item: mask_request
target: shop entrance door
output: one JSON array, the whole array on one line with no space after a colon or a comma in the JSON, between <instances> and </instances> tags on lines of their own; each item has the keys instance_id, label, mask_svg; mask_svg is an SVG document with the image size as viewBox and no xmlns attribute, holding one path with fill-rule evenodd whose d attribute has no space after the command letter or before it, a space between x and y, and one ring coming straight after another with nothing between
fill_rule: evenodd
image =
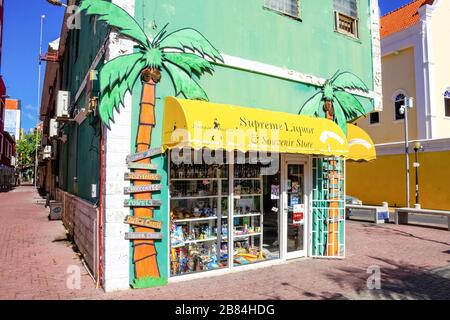
<instances>
[{"instance_id":1,"label":"shop entrance door","mask_svg":"<svg viewBox=\"0 0 450 320\"><path fill-rule=\"evenodd\" d=\"M307 232L308 206L307 195L309 194L307 188L308 184L307 165L307 161L292 161L288 160L284 162L283 175L283 222L284 258L289 259L297 258L306 256L307 252Z\"/></svg>"}]
</instances>

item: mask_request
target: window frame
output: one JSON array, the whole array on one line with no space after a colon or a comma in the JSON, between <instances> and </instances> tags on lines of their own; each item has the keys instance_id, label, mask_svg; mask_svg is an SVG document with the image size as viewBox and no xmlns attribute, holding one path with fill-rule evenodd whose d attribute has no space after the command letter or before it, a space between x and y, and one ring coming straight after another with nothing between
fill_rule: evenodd
<instances>
[{"instance_id":1,"label":"window frame","mask_svg":"<svg viewBox=\"0 0 450 320\"><path fill-rule=\"evenodd\" d=\"M444 117L448 119L450 119L450 87L448 87L444 92Z\"/></svg>"},{"instance_id":2,"label":"window frame","mask_svg":"<svg viewBox=\"0 0 450 320\"><path fill-rule=\"evenodd\" d=\"M297 16L291 15L291 14L280 11L267 5L266 2L268 0L264 0L263 3L263 9L267 10L286 17L290 18L295 20L302 21L301 14L302 13L301 6L301 1L303 0L292 0L297 2L298 14Z\"/></svg>"},{"instance_id":3,"label":"window frame","mask_svg":"<svg viewBox=\"0 0 450 320\"><path fill-rule=\"evenodd\" d=\"M409 97L409 95L403 90L397 90L392 97L393 107L393 121L396 122L400 122L404 121L404 114L401 118L397 119L397 113L396 104L398 101L397 97L398 98L401 95L405 96L404 97L404 101L406 101Z\"/></svg>"},{"instance_id":4,"label":"window frame","mask_svg":"<svg viewBox=\"0 0 450 320\"><path fill-rule=\"evenodd\" d=\"M359 24L359 5L358 0L354 0L356 1L356 17L352 17L342 12L335 10L334 5L334 0L333 1L334 23L334 31L338 33L343 35L348 36L354 39L360 39ZM339 28L339 20L340 16L341 16L345 18L353 20L352 24L355 31L355 33L346 32L348 31Z\"/></svg>"},{"instance_id":5,"label":"window frame","mask_svg":"<svg viewBox=\"0 0 450 320\"><path fill-rule=\"evenodd\" d=\"M378 111L374 111L369 114L369 125L372 126L379 125L381 122L380 116L380 112ZM372 115L374 114L378 114L378 121L376 122L372 122Z\"/></svg>"}]
</instances>

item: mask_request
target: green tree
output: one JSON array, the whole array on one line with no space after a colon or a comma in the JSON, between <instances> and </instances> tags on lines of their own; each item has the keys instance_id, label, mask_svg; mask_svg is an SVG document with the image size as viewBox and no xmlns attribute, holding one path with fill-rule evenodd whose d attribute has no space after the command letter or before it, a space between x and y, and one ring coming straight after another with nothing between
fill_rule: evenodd
<instances>
[{"instance_id":1,"label":"green tree","mask_svg":"<svg viewBox=\"0 0 450 320\"><path fill-rule=\"evenodd\" d=\"M304 104L300 109L299 114L312 116L329 119L337 123L344 133L347 135L347 122L354 120L361 116L365 116L366 112L359 100L352 94L346 91L350 89L363 91L367 93L369 90L363 81L358 77L352 73L348 72L342 72L338 71L333 77L327 80L317 93L308 100Z\"/></svg>"},{"instance_id":2,"label":"green tree","mask_svg":"<svg viewBox=\"0 0 450 320\"><path fill-rule=\"evenodd\" d=\"M40 137L33 133L29 133L24 135L18 142L16 146L17 158L17 165L20 170L26 169L34 166L35 158L36 144L39 145L40 143ZM37 138L37 143L35 142Z\"/></svg>"},{"instance_id":3,"label":"green tree","mask_svg":"<svg viewBox=\"0 0 450 320\"><path fill-rule=\"evenodd\" d=\"M138 130L136 140L136 152L146 151L151 145L152 130L156 125L155 112L155 85L161 80L161 71L165 71L172 80L177 96L181 94L188 99L208 100L206 93L199 85L195 79L207 72L211 74L213 70L212 62L223 61L221 55L201 33L191 28L181 29L168 33L166 24L153 38L149 37L132 16L121 8L109 2L101 0L84 0L79 9L89 15L96 15L100 21L104 21L112 28L135 42L135 53L120 56L108 62L100 71L100 96L99 113L103 123L109 127L110 121L114 121L114 109L118 110L123 101L126 92L131 91L140 76L142 84L142 91L138 123ZM157 260L157 254L153 240L134 240L135 286L139 286L139 283L157 283L160 276ZM149 208L134 208L134 216L153 218L153 210ZM134 195L135 199L151 199L151 193L142 193ZM147 228L135 228L135 232L149 232ZM146 185L144 181L134 181L135 186ZM136 173L149 173L144 170L135 170ZM141 163L149 163L151 159L143 159Z\"/></svg>"}]
</instances>

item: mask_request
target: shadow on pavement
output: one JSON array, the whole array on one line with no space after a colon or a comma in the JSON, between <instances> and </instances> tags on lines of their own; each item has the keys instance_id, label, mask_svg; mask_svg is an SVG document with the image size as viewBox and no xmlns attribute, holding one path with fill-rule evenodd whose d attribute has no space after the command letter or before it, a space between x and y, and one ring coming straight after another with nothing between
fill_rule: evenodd
<instances>
[{"instance_id":1,"label":"shadow on pavement","mask_svg":"<svg viewBox=\"0 0 450 320\"><path fill-rule=\"evenodd\" d=\"M379 228L381 233L382 232L389 233L393 233L397 235L414 238L420 240L426 241L434 243L446 245L450 246L450 242L445 242L426 238L414 235L414 234L400 230L396 229L388 228L383 228L379 226L375 225L364 224L363 227L366 228ZM416 226L422 228L428 228L433 229L442 230L442 228L429 226L417 225L408 224L408 226ZM445 230L448 232L446 228Z\"/></svg>"},{"instance_id":2,"label":"shadow on pavement","mask_svg":"<svg viewBox=\"0 0 450 320\"><path fill-rule=\"evenodd\" d=\"M354 293L344 296L341 294L324 292L320 294L305 292L303 293L314 298L338 300L347 299L382 300L446 300L450 299L450 267L443 268L430 271L413 265L398 262L390 259L386 259L375 257L369 257L380 261L380 277L381 289L377 289L371 290L367 288L368 280L373 275L363 269L350 267L344 268L340 268L327 276L329 280L335 282L341 287L351 287Z\"/></svg>"}]
</instances>

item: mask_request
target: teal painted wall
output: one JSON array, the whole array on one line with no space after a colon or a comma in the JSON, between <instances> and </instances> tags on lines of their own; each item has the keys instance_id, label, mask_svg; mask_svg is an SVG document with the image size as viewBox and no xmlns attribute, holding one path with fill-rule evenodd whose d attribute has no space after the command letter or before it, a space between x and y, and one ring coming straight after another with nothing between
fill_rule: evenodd
<instances>
[{"instance_id":1,"label":"teal painted wall","mask_svg":"<svg viewBox=\"0 0 450 320\"><path fill-rule=\"evenodd\" d=\"M277 66L324 78L330 78L337 70L350 71L362 78L369 88L373 91L372 48L370 29L370 19L369 0L359 0L359 40L334 32L333 0L301 0L301 20L293 19L263 8L264 0L232 0L222 1L200 0L172 0L158 1L136 0L135 16L148 35L154 35L168 22L168 32L181 28L190 27L197 29L222 53ZM217 65L213 76L204 76L199 82L213 102L297 113L304 102L316 92L317 88L300 83ZM161 82L157 86L157 102L156 107L157 125L153 133L152 147L161 145L161 136L163 119L164 97L174 95L173 86L168 75L163 71ZM163 198L163 206L154 212L156 219L162 221L165 228L163 232L168 235L167 170L167 158L158 158L153 161L161 166L157 173L163 176L161 183L165 186L161 193L156 193L155 198ZM162 277L168 277L169 254L168 249L168 236L162 241L156 244L159 266ZM139 105L142 86L138 83L133 90L132 141L135 141L138 119ZM360 98L367 112L373 111L373 100ZM150 27L154 18L159 29L154 30ZM130 265L131 280L134 278L134 266ZM129 152L136 151L133 143Z\"/></svg>"},{"instance_id":2,"label":"teal painted wall","mask_svg":"<svg viewBox=\"0 0 450 320\"><path fill-rule=\"evenodd\" d=\"M99 164L99 158L100 130L98 118L91 115L80 125L74 122L65 124L65 132L67 136L67 142L61 145L59 186L64 190L94 204L98 202L98 197L91 198L91 184L97 184L97 196L99 192L99 179L100 175ZM71 104L78 109L86 107L86 98L85 93L81 94L78 101L74 101L78 90L104 40L108 30L104 24L93 19L82 14L80 17L81 21L81 29L70 30L66 46L66 50L62 59L63 71L61 90L71 91Z\"/></svg>"}]
</instances>

